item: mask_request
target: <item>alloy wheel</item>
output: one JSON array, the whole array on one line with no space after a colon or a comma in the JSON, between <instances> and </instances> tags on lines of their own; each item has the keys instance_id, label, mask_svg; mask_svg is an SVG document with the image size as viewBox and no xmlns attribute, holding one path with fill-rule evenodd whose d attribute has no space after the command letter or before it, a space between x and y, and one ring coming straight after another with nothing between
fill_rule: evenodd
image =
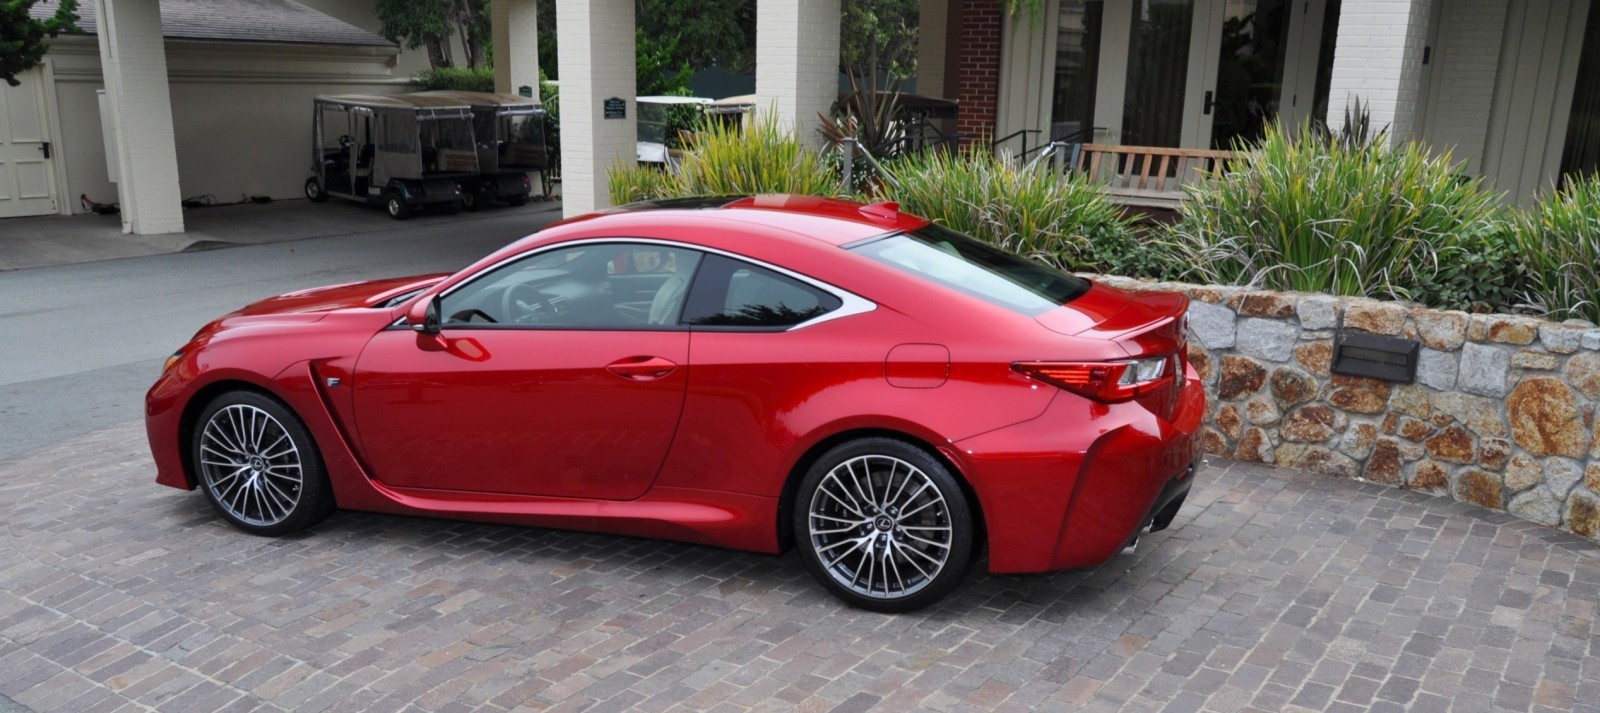
<instances>
[{"instance_id":1,"label":"alloy wheel","mask_svg":"<svg viewBox=\"0 0 1600 713\"><path fill-rule=\"evenodd\" d=\"M889 455L863 455L848 459L828 471L813 491L807 517L809 542L825 572L838 584L867 598L891 600L914 595L936 580L949 562L953 541L950 509L939 487L927 473L907 461Z\"/></svg>"},{"instance_id":2,"label":"alloy wheel","mask_svg":"<svg viewBox=\"0 0 1600 713\"><path fill-rule=\"evenodd\" d=\"M238 522L258 527L269 527L282 523L295 512L304 491L305 471L300 451L291 435L280 421L263 409L250 404L231 404L215 412L202 429L198 457L203 482L217 505Z\"/></svg>"}]
</instances>

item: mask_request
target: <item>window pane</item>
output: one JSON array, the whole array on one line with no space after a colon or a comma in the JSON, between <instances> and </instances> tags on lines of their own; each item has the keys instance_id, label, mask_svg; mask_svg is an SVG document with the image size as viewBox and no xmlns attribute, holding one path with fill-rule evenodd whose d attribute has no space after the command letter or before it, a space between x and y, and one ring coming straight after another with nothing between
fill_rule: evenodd
<instances>
[{"instance_id":1,"label":"window pane","mask_svg":"<svg viewBox=\"0 0 1600 713\"><path fill-rule=\"evenodd\" d=\"M1136 4L1130 30L1130 52L1121 143L1129 145L1176 147L1181 144L1194 0L1145 0Z\"/></svg>"},{"instance_id":2,"label":"window pane","mask_svg":"<svg viewBox=\"0 0 1600 713\"><path fill-rule=\"evenodd\" d=\"M1051 140L1091 142L1097 140L1093 132L1104 4L1103 0L1062 0L1058 17L1055 87L1052 108Z\"/></svg>"},{"instance_id":3,"label":"window pane","mask_svg":"<svg viewBox=\"0 0 1600 713\"><path fill-rule=\"evenodd\" d=\"M687 324L707 326L786 327L797 325L838 308L843 304L836 296L794 279L767 269L722 256L709 256L684 319Z\"/></svg>"},{"instance_id":4,"label":"window pane","mask_svg":"<svg viewBox=\"0 0 1600 713\"><path fill-rule=\"evenodd\" d=\"M656 245L618 243L580 246L546 252L502 266L469 282L444 297L441 312L446 326L483 325L490 324L595 329L649 328L676 324L691 280L702 256L700 252Z\"/></svg>"},{"instance_id":5,"label":"window pane","mask_svg":"<svg viewBox=\"0 0 1600 713\"><path fill-rule=\"evenodd\" d=\"M1250 142L1259 138L1268 122L1277 116L1285 66L1289 25L1289 8L1286 0L1236 0L1227 4L1223 23L1211 142L1211 149L1232 149L1235 141Z\"/></svg>"},{"instance_id":6,"label":"window pane","mask_svg":"<svg viewBox=\"0 0 1600 713\"><path fill-rule=\"evenodd\" d=\"M1029 316L1036 316L1075 299L1089 289L1089 283L1081 278L1040 265L938 225L931 224L916 231L879 240L854 248L856 252L954 290Z\"/></svg>"},{"instance_id":7,"label":"window pane","mask_svg":"<svg viewBox=\"0 0 1600 713\"><path fill-rule=\"evenodd\" d=\"M1600 169L1600 7L1592 7L1588 15L1578 74L1561 166L1563 179L1572 174L1590 174Z\"/></svg>"}]
</instances>

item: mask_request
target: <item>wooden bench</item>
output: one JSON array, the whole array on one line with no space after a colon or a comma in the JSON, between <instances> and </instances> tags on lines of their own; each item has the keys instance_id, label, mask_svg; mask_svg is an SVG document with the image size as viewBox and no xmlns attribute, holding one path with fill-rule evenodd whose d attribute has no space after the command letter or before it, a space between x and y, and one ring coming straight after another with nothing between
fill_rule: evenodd
<instances>
[{"instance_id":1,"label":"wooden bench","mask_svg":"<svg viewBox=\"0 0 1600 713\"><path fill-rule=\"evenodd\" d=\"M1206 180L1207 175L1235 156L1230 151L1096 144L1080 144L1066 157L1067 169L1085 173L1092 180L1101 182L1111 200L1126 206L1156 208L1176 211L1185 197L1183 186Z\"/></svg>"}]
</instances>

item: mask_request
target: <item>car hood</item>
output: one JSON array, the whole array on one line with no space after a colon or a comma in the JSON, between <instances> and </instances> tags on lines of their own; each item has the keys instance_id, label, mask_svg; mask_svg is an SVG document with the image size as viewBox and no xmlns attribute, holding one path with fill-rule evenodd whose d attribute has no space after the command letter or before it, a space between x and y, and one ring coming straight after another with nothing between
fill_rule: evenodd
<instances>
[{"instance_id":1,"label":"car hood","mask_svg":"<svg viewBox=\"0 0 1600 713\"><path fill-rule=\"evenodd\" d=\"M229 316L250 316L324 313L339 309L376 307L393 298L435 284L448 274L429 275L394 278L331 285L292 292L259 301L246 306Z\"/></svg>"}]
</instances>

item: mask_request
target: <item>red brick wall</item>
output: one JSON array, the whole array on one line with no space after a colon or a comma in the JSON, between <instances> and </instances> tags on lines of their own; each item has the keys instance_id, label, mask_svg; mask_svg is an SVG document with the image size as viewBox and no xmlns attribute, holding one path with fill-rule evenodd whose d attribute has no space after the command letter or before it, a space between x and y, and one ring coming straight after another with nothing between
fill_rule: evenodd
<instances>
[{"instance_id":1,"label":"red brick wall","mask_svg":"<svg viewBox=\"0 0 1600 713\"><path fill-rule=\"evenodd\" d=\"M1004 9L1002 0L961 0L958 15L952 18L952 24L959 25L960 39L958 47L957 97L959 102L957 125L963 144L993 139L996 118L1001 50L1002 24Z\"/></svg>"}]
</instances>

